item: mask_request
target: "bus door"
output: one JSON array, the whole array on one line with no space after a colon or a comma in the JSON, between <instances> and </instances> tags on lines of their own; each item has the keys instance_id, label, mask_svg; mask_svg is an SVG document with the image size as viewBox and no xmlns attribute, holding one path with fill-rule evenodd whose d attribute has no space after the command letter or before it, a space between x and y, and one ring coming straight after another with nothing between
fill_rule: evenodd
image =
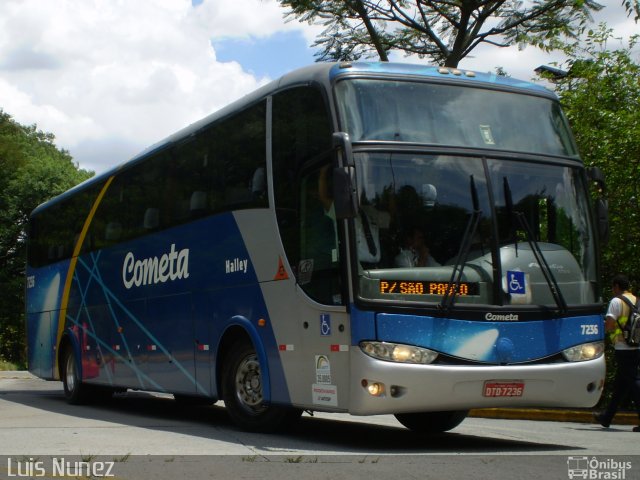
<instances>
[{"instance_id":1,"label":"bus door","mask_svg":"<svg viewBox=\"0 0 640 480\"><path fill-rule=\"evenodd\" d=\"M332 162L327 158L324 162L314 163L309 169L304 169L299 182L299 259L297 265L297 283L299 290L303 292L305 300L300 306L302 322L298 323L303 350L306 354L303 360L303 369L312 407L317 406L327 409L347 410L348 404L348 385L350 333L344 288L345 282L342 278L339 233L339 225L336 219L332 195Z\"/></svg>"},{"instance_id":2,"label":"bus door","mask_svg":"<svg viewBox=\"0 0 640 480\"><path fill-rule=\"evenodd\" d=\"M276 216L285 257L295 278L288 282L275 282L269 287L287 295L266 296L271 317L285 319L286 325L276 331L280 350L280 357L286 376L292 402L301 405L329 409L347 409L348 354L350 333L346 310L346 296L343 291L346 284L343 280L338 238L340 233L331 202L331 184L335 153L332 143L333 129L329 104L322 89L312 85L304 85L279 92L272 97L272 174Z\"/></svg>"}]
</instances>

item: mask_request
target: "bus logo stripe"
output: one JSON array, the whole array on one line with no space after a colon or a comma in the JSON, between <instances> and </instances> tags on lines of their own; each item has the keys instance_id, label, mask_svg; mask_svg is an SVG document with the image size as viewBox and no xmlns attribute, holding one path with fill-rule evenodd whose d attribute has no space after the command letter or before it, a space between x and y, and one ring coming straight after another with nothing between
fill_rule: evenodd
<instances>
[{"instance_id":1,"label":"bus logo stripe","mask_svg":"<svg viewBox=\"0 0 640 480\"><path fill-rule=\"evenodd\" d=\"M71 285L75 271L78 256L80 252L90 225L101 201L115 176L109 177L96 199L85 221L82 229L77 241L70 261L63 292L59 317L58 320L58 328L56 340L56 347L60 344L65 325L67 307L70 293ZM58 358L56 355L55 362L55 367L54 374L59 371Z\"/></svg>"}]
</instances>

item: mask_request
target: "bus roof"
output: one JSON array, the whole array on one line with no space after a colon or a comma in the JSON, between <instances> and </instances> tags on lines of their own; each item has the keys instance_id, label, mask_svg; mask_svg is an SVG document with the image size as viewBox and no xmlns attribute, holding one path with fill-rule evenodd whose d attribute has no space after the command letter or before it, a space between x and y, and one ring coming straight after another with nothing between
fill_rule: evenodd
<instances>
[{"instance_id":1,"label":"bus roof","mask_svg":"<svg viewBox=\"0 0 640 480\"><path fill-rule=\"evenodd\" d=\"M327 85L342 77L353 76L380 77L401 77L417 79L437 79L441 81L471 85L520 90L524 93L528 93L556 98L554 93L539 84L490 73L475 72L462 69L402 63L382 62L344 62L328 63L315 64L292 71L237 100L217 111L203 118L150 146L129 160L93 177L39 206L33 211L32 215L49 206L55 204L78 191L105 180L119 171L135 164L155 152L175 144L191 136L211 123L256 102L277 90L297 85L316 83Z\"/></svg>"},{"instance_id":2,"label":"bus roof","mask_svg":"<svg viewBox=\"0 0 640 480\"><path fill-rule=\"evenodd\" d=\"M470 81L480 84L491 84L495 86L527 90L532 93L555 96L550 90L538 84L488 72L486 73L457 68L402 63L380 62L341 62L332 66L330 75L332 79L347 72L365 75L396 76L409 76L421 78L436 78L451 82L462 81Z\"/></svg>"}]
</instances>

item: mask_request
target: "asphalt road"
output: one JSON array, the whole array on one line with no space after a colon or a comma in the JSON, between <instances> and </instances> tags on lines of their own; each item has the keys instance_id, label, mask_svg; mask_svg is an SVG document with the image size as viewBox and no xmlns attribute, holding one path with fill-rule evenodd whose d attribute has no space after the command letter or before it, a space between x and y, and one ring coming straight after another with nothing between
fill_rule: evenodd
<instances>
[{"instance_id":1,"label":"asphalt road","mask_svg":"<svg viewBox=\"0 0 640 480\"><path fill-rule=\"evenodd\" d=\"M265 435L240 431L229 421L223 406L182 408L169 396L132 391L102 404L72 407L64 400L61 383L43 381L22 373L0 372L0 478L52 478L75 473L64 470L64 465L94 468L94 471L78 471L87 477L140 478L258 478L262 480L294 476L298 478L384 478L399 477L427 479L454 478L474 479L569 478L569 473L584 478L640 478L640 435L631 431L631 426L618 425L606 430L594 424L584 423L469 418L449 433L431 436L417 435L405 429L392 416L358 417L330 414L304 415L299 423L287 433Z\"/></svg>"}]
</instances>

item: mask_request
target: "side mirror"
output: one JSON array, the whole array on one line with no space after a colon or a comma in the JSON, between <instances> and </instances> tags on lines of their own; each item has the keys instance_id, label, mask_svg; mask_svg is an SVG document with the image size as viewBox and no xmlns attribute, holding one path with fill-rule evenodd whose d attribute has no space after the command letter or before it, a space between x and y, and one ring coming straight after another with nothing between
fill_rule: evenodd
<instances>
[{"instance_id":1,"label":"side mirror","mask_svg":"<svg viewBox=\"0 0 640 480\"><path fill-rule=\"evenodd\" d=\"M333 172L334 196L334 206L337 219L356 218L359 209L355 173L355 164L352 151L352 145L348 133L342 132L335 132L332 137L332 145L338 156L338 165Z\"/></svg>"},{"instance_id":2,"label":"side mirror","mask_svg":"<svg viewBox=\"0 0 640 480\"><path fill-rule=\"evenodd\" d=\"M348 133L342 132L337 132L332 134L332 145L334 149L342 154L342 165L349 166L354 166L354 163L352 151L352 145Z\"/></svg>"},{"instance_id":3,"label":"side mirror","mask_svg":"<svg viewBox=\"0 0 640 480\"><path fill-rule=\"evenodd\" d=\"M609 241L609 227L608 204L607 200L604 197L606 189L606 185L604 175L599 167L594 166L588 169L587 172L589 178L595 185L598 191L599 196L595 201L595 206L596 226L600 240L604 245Z\"/></svg>"},{"instance_id":4,"label":"side mirror","mask_svg":"<svg viewBox=\"0 0 640 480\"><path fill-rule=\"evenodd\" d=\"M598 198L595 202L596 225L598 230L599 237L602 243L605 244L609 241L609 227L608 206L608 202L602 198Z\"/></svg>"},{"instance_id":5,"label":"side mirror","mask_svg":"<svg viewBox=\"0 0 640 480\"><path fill-rule=\"evenodd\" d=\"M604 194L606 189L606 185L604 175L599 167L594 167L589 168L587 172L590 180L595 183L598 190L600 194Z\"/></svg>"},{"instance_id":6,"label":"side mirror","mask_svg":"<svg viewBox=\"0 0 640 480\"><path fill-rule=\"evenodd\" d=\"M344 167L336 167L333 172L334 196L334 204L336 219L356 218L358 211L358 199L355 178L355 167L350 166Z\"/></svg>"}]
</instances>

